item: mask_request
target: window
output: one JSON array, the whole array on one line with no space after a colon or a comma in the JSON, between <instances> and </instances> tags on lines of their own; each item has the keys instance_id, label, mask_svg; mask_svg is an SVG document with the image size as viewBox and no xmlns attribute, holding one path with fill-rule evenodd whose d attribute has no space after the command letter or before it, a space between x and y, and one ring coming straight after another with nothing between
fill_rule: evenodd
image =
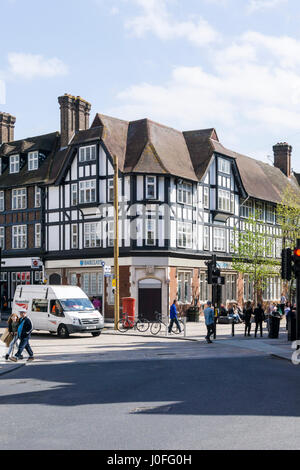
<instances>
[{"instance_id":1,"label":"window","mask_svg":"<svg viewBox=\"0 0 300 470\"><path fill-rule=\"evenodd\" d=\"M77 224L73 224L71 228L71 245L72 249L78 249L78 228Z\"/></svg>"},{"instance_id":2,"label":"window","mask_svg":"<svg viewBox=\"0 0 300 470\"><path fill-rule=\"evenodd\" d=\"M204 208L208 209L209 207L209 189L208 187L204 187L203 190L203 202Z\"/></svg>"},{"instance_id":3,"label":"window","mask_svg":"<svg viewBox=\"0 0 300 470\"><path fill-rule=\"evenodd\" d=\"M48 312L48 301L43 299L39 300L40 299L33 299L32 304L32 311L37 312Z\"/></svg>"},{"instance_id":4,"label":"window","mask_svg":"<svg viewBox=\"0 0 300 470\"><path fill-rule=\"evenodd\" d=\"M274 206L268 204L266 207L266 222L273 223L275 223L275 211Z\"/></svg>"},{"instance_id":5,"label":"window","mask_svg":"<svg viewBox=\"0 0 300 470\"><path fill-rule=\"evenodd\" d=\"M5 209L5 195L4 191L0 191L0 211L4 211Z\"/></svg>"},{"instance_id":6,"label":"window","mask_svg":"<svg viewBox=\"0 0 300 470\"><path fill-rule=\"evenodd\" d=\"M41 188L36 186L35 189L35 206L36 208L41 207Z\"/></svg>"},{"instance_id":7,"label":"window","mask_svg":"<svg viewBox=\"0 0 300 470\"><path fill-rule=\"evenodd\" d=\"M245 218L249 218L250 215L252 215L252 208L253 210L252 201L250 200L246 200L242 205L241 203L240 209L240 213L241 217Z\"/></svg>"},{"instance_id":8,"label":"window","mask_svg":"<svg viewBox=\"0 0 300 470\"><path fill-rule=\"evenodd\" d=\"M39 223L37 224L35 224L35 248L40 248L41 246L41 224Z\"/></svg>"},{"instance_id":9,"label":"window","mask_svg":"<svg viewBox=\"0 0 300 470\"><path fill-rule=\"evenodd\" d=\"M264 221L264 207L263 203L259 202L256 202L256 204L255 208L257 215L256 213L258 220L263 221Z\"/></svg>"},{"instance_id":10,"label":"window","mask_svg":"<svg viewBox=\"0 0 300 470\"><path fill-rule=\"evenodd\" d=\"M192 203L192 184L186 183L180 183L182 184L178 184L177 194L177 198L179 203L187 204L191 205Z\"/></svg>"},{"instance_id":11,"label":"window","mask_svg":"<svg viewBox=\"0 0 300 470\"><path fill-rule=\"evenodd\" d=\"M13 226L12 229L12 245L13 249L26 249L27 247L27 229L26 225L19 225L17 226Z\"/></svg>"},{"instance_id":12,"label":"window","mask_svg":"<svg viewBox=\"0 0 300 470\"><path fill-rule=\"evenodd\" d=\"M192 299L191 298L191 293L192 291L191 286L191 282L192 276L191 272L178 272L177 282L178 284L178 301L182 303L191 303Z\"/></svg>"},{"instance_id":13,"label":"window","mask_svg":"<svg viewBox=\"0 0 300 470\"><path fill-rule=\"evenodd\" d=\"M87 295L95 295L102 296L103 294L103 286L102 277L103 277L102 273L99 273L94 272L90 273L84 273L82 276L82 287L84 291ZM71 274L71 279L72 281L72 278L74 283L76 282L76 284L72 284L73 285L77 285L77 281L77 277L76 273L72 273L74 274Z\"/></svg>"},{"instance_id":14,"label":"window","mask_svg":"<svg viewBox=\"0 0 300 470\"><path fill-rule=\"evenodd\" d=\"M146 222L146 231L145 244L148 246L154 246L156 243L156 221L152 219L146 219L145 224Z\"/></svg>"},{"instance_id":15,"label":"window","mask_svg":"<svg viewBox=\"0 0 300 470\"><path fill-rule=\"evenodd\" d=\"M10 173L18 173L20 168L20 159L19 155L15 155L10 157Z\"/></svg>"},{"instance_id":16,"label":"window","mask_svg":"<svg viewBox=\"0 0 300 470\"><path fill-rule=\"evenodd\" d=\"M71 273L70 275L70 279L69 281L70 285L75 286L77 286L77 274L75 273Z\"/></svg>"},{"instance_id":17,"label":"window","mask_svg":"<svg viewBox=\"0 0 300 470\"><path fill-rule=\"evenodd\" d=\"M218 209L226 212L230 212L231 210L231 195L229 191L219 189L218 192Z\"/></svg>"},{"instance_id":18,"label":"window","mask_svg":"<svg viewBox=\"0 0 300 470\"><path fill-rule=\"evenodd\" d=\"M273 276L275 277L269 277L264 279L263 299L267 301L275 300L279 300L281 295L282 290L281 289L281 280L279 277Z\"/></svg>"},{"instance_id":19,"label":"window","mask_svg":"<svg viewBox=\"0 0 300 470\"><path fill-rule=\"evenodd\" d=\"M85 248L89 248L100 247L101 245L101 228L100 223L86 223L84 226L84 246Z\"/></svg>"},{"instance_id":20,"label":"window","mask_svg":"<svg viewBox=\"0 0 300 470\"><path fill-rule=\"evenodd\" d=\"M236 288L237 284L237 276L233 274L231 276L231 274L225 276L225 283L226 293L225 293L227 302L228 301L231 301L236 300L236 296L237 290Z\"/></svg>"},{"instance_id":21,"label":"window","mask_svg":"<svg viewBox=\"0 0 300 470\"><path fill-rule=\"evenodd\" d=\"M152 176L146 176L146 198L149 199L155 199L156 197L156 177Z\"/></svg>"},{"instance_id":22,"label":"window","mask_svg":"<svg viewBox=\"0 0 300 470\"><path fill-rule=\"evenodd\" d=\"M22 209L26 209L27 203L27 193L25 188L21 189L16 189L12 191L12 208L13 210Z\"/></svg>"},{"instance_id":23,"label":"window","mask_svg":"<svg viewBox=\"0 0 300 470\"><path fill-rule=\"evenodd\" d=\"M214 230L214 234L213 247L214 251L226 251L225 246L226 248L226 242L225 229L223 228L216 228L215 226Z\"/></svg>"},{"instance_id":24,"label":"window","mask_svg":"<svg viewBox=\"0 0 300 470\"><path fill-rule=\"evenodd\" d=\"M71 204L72 206L76 206L78 203L78 197L77 184L72 184L71 189Z\"/></svg>"},{"instance_id":25,"label":"window","mask_svg":"<svg viewBox=\"0 0 300 470\"><path fill-rule=\"evenodd\" d=\"M87 180L79 183L80 204L91 203L96 202L96 180Z\"/></svg>"},{"instance_id":26,"label":"window","mask_svg":"<svg viewBox=\"0 0 300 470\"><path fill-rule=\"evenodd\" d=\"M36 150L35 152L30 152L28 155L28 171L30 171L37 170L39 165L39 154Z\"/></svg>"},{"instance_id":27,"label":"window","mask_svg":"<svg viewBox=\"0 0 300 470\"><path fill-rule=\"evenodd\" d=\"M114 221L109 221L108 224L108 245L109 247L113 247L114 245Z\"/></svg>"},{"instance_id":28,"label":"window","mask_svg":"<svg viewBox=\"0 0 300 470\"><path fill-rule=\"evenodd\" d=\"M203 249L205 250L209 250L210 248L210 227L206 226L204 226L204 230L203 245Z\"/></svg>"},{"instance_id":29,"label":"window","mask_svg":"<svg viewBox=\"0 0 300 470\"><path fill-rule=\"evenodd\" d=\"M225 159L219 158L218 161L218 171L222 172L223 173L230 174L231 172L231 166L230 161L229 161Z\"/></svg>"},{"instance_id":30,"label":"window","mask_svg":"<svg viewBox=\"0 0 300 470\"><path fill-rule=\"evenodd\" d=\"M178 222L177 228L178 240L177 245L178 243L178 247L185 248L192 248L192 224L188 223Z\"/></svg>"},{"instance_id":31,"label":"window","mask_svg":"<svg viewBox=\"0 0 300 470\"><path fill-rule=\"evenodd\" d=\"M108 182L108 202L114 202L114 181L113 179L109 179Z\"/></svg>"},{"instance_id":32,"label":"window","mask_svg":"<svg viewBox=\"0 0 300 470\"><path fill-rule=\"evenodd\" d=\"M81 147L79 153L79 162L87 162L96 160L96 146L94 145L92 146Z\"/></svg>"},{"instance_id":33,"label":"window","mask_svg":"<svg viewBox=\"0 0 300 470\"><path fill-rule=\"evenodd\" d=\"M5 227L1 226L0 227L0 247L3 251L5 248Z\"/></svg>"}]
</instances>

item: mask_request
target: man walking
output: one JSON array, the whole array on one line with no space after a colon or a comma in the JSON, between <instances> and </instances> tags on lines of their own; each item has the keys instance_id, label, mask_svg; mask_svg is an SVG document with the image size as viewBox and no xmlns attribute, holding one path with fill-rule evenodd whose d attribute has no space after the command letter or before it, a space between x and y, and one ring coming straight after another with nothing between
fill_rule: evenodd
<instances>
[{"instance_id":1,"label":"man walking","mask_svg":"<svg viewBox=\"0 0 300 470\"><path fill-rule=\"evenodd\" d=\"M258 328L260 328L260 335L262 338L263 334L263 322L265 318L264 311L261 304L259 302L257 306L254 310L255 324L256 322L255 333L255 337L257 337Z\"/></svg>"},{"instance_id":2,"label":"man walking","mask_svg":"<svg viewBox=\"0 0 300 470\"><path fill-rule=\"evenodd\" d=\"M34 355L29 343L30 338L33 327L31 320L27 316L27 310L21 310L20 313L21 318L19 323L17 335L20 340L19 348L15 356L9 359L16 362L22 357L22 353L25 348L29 355L28 361L34 360Z\"/></svg>"},{"instance_id":3,"label":"man walking","mask_svg":"<svg viewBox=\"0 0 300 470\"><path fill-rule=\"evenodd\" d=\"M181 329L177 317L178 312L177 311L177 300L175 299L171 307L170 308L170 323L169 327L168 332L171 333L174 322L176 324L179 331L181 334Z\"/></svg>"},{"instance_id":4,"label":"man walking","mask_svg":"<svg viewBox=\"0 0 300 470\"><path fill-rule=\"evenodd\" d=\"M212 343L210 337L214 332L214 311L212 307L211 308L211 303L209 300L207 303L207 306L204 311L205 322L207 329L207 335L205 338L207 342L208 343Z\"/></svg>"}]
</instances>

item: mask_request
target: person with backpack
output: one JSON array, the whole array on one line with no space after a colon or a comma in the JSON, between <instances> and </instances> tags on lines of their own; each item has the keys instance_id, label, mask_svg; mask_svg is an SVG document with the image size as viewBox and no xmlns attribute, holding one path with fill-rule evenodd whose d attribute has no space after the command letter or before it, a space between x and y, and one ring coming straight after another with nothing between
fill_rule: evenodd
<instances>
[{"instance_id":1,"label":"person with backpack","mask_svg":"<svg viewBox=\"0 0 300 470\"><path fill-rule=\"evenodd\" d=\"M260 329L260 335L262 338L263 334L263 322L265 318L265 314L261 304L259 302L257 306L254 310L255 324L256 322L255 333L255 337L257 337L257 333L259 327Z\"/></svg>"}]
</instances>

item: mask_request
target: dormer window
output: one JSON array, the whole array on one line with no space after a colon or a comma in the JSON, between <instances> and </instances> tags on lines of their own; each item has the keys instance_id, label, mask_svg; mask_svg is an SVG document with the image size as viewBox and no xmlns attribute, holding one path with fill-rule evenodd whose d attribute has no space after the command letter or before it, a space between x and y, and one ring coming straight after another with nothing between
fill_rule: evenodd
<instances>
[{"instance_id":1,"label":"dormer window","mask_svg":"<svg viewBox=\"0 0 300 470\"><path fill-rule=\"evenodd\" d=\"M226 174L230 174L231 172L231 166L230 161L227 160L222 158L219 158L218 161L218 171Z\"/></svg>"},{"instance_id":2,"label":"dormer window","mask_svg":"<svg viewBox=\"0 0 300 470\"><path fill-rule=\"evenodd\" d=\"M18 173L20 169L20 159L19 155L14 155L10 157L10 172L11 174L16 173Z\"/></svg>"},{"instance_id":3,"label":"dormer window","mask_svg":"<svg viewBox=\"0 0 300 470\"><path fill-rule=\"evenodd\" d=\"M30 171L37 170L39 165L39 155L38 151L34 151L36 152L30 152L28 155L28 171Z\"/></svg>"},{"instance_id":4,"label":"dormer window","mask_svg":"<svg viewBox=\"0 0 300 470\"><path fill-rule=\"evenodd\" d=\"M81 147L79 151L79 162L87 162L96 160L96 145L91 145L93 146L89 146Z\"/></svg>"}]
</instances>

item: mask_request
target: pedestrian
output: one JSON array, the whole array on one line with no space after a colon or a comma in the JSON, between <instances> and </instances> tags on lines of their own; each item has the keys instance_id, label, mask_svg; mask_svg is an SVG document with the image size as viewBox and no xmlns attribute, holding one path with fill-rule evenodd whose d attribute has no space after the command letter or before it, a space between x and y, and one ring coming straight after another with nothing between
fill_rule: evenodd
<instances>
[{"instance_id":1,"label":"pedestrian","mask_svg":"<svg viewBox=\"0 0 300 470\"><path fill-rule=\"evenodd\" d=\"M224 305L225 304L221 304L220 307L220 316L226 316L228 315L228 311Z\"/></svg>"},{"instance_id":2,"label":"pedestrian","mask_svg":"<svg viewBox=\"0 0 300 470\"><path fill-rule=\"evenodd\" d=\"M252 306L251 301L248 301L246 304L244 311L245 332L244 335L245 336L251 336L250 332L251 330L251 319L253 314L253 310Z\"/></svg>"},{"instance_id":3,"label":"pedestrian","mask_svg":"<svg viewBox=\"0 0 300 470\"><path fill-rule=\"evenodd\" d=\"M176 324L179 331L181 334L181 330L180 325L177 318L177 313L178 315L177 308L178 304L176 298L173 302L173 303L170 308L170 324L168 330L169 334L171 333L174 322Z\"/></svg>"},{"instance_id":4,"label":"pedestrian","mask_svg":"<svg viewBox=\"0 0 300 470\"><path fill-rule=\"evenodd\" d=\"M20 310L21 319L20 319L18 328L17 335L20 340L18 350L15 356L8 358L15 362L22 358L22 353L25 348L29 356L28 361L34 360L34 355L29 343L30 338L33 327L31 320L27 316L27 310Z\"/></svg>"},{"instance_id":5,"label":"pedestrian","mask_svg":"<svg viewBox=\"0 0 300 470\"><path fill-rule=\"evenodd\" d=\"M207 329L207 335L205 338L207 342L208 343L212 343L211 339L210 338L211 335L214 334L214 311L212 307L211 306L212 304L209 300L207 303L207 306L204 311L205 322Z\"/></svg>"},{"instance_id":6,"label":"pedestrian","mask_svg":"<svg viewBox=\"0 0 300 470\"><path fill-rule=\"evenodd\" d=\"M8 329L11 335L12 335L12 339L9 345L9 348L7 354L5 355L5 359L8 360L18 339L18 333L17 335L19 323L19 319L17 314L13 313L14 314L11 314L8 320Z\"/></svg>"},{"instance_id":7,"label":"pedestrian","mask_svg":"<svg viewBox=\"0 0 300 470\"><path fill-rule=\"evenodd\" d=\"M292 307L290 302L287 302L286 306L284 310L284 313L286 317L286 330L288 330L288 318L291 310L291 306Z\"/></svg>"},{"instance_id":8,"label":"pedestrian","mask_svg":"<svg viewBox=\"0 0 300 470\"><path fill-rule=\"evenodd\" d=\"M264 310L263 309L261 304L259 302L257 306L254 310L255 324L256 322L255 333L255 337L257 337L258 328L260 328L260 335L262 338L263 334L263 322L265 318Z\"/></svg>"},{"instance_id":9,"label":"pedestrian","mask_svg":"<svg viewBox=\"0 0 300 470\"><path fill-rule=\"evenodd\" d=\"M99 298L100 297L94 297L92 302L94 307L96 307L94 308L100 312L101 310L101 302Z\"/></svg>"},{"instance_id":10,"label":"pedestrian","mask_svg":"<svg viewBox=\"0 0 300 470\"><path fill-rule=\"evenodd\" d=\"M280 305L281 313L284 314L284 311L286 304L287 299L286 298L284 294L284 293L281 294Z\"/></svg>"}]
</instances>

